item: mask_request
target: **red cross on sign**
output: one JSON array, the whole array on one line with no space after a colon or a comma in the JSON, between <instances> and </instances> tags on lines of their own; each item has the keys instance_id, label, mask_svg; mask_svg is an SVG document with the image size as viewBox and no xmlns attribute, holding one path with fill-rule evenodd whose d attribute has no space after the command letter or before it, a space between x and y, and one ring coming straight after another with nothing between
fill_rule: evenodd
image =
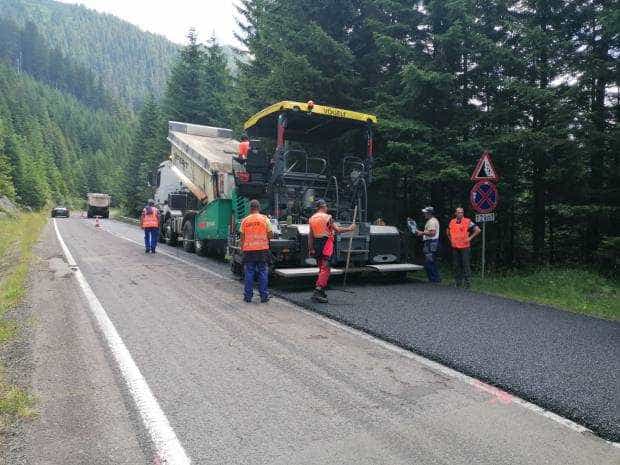
<instances>
[{"instance_id":1,"label":"red cross on sign","mask_svg":"<svg viewBox=\"0 0 620 465\"><path fill-rule=\"evenodd\" d=\"M499 195L496 187L493 183L486 181L480 181L475 184L470 193L470 200L472 208L479 213L489 213L494 211L497 207L499 200Z\"/></svg>"}]
</instances>

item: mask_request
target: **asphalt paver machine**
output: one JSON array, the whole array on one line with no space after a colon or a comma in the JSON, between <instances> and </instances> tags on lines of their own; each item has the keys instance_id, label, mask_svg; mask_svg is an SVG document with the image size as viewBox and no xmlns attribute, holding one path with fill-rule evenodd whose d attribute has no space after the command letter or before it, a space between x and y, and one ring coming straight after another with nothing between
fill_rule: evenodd
<instances>
[{"instance_id":1,"label":"asphalt paver machine","mask_svg":"<svg viewBox=\"0 0 620 465\"><path fill-rule=\"evenodd\" d=\"M363 271L401 274L421 268L403 261L405 255L400 233L396 227L374 225L369 222L368 201L368 188L372 181L373 147L373 127L377 122L376 116L327 106L290 101L283 101L270 106L251 117L243 126L250 139L250 151L245 162L234 169L236 187L232 196L233 215L229 240L229 255L233 272L241 273L242 254L239 245L239 227L241 219L247 215L249 199L255 198L261 202L262 212L270 216L274 229L274 237L270 243L273 273L282 277L291 278L316 275L316 260L308 255L308 219L314 212L316 199L325 199L336 222L346 225L350 224L357 209L356 231L337 236L332 264L333 275L341 274L349 255L351 272Z\"/></svg>"}]
</instances>

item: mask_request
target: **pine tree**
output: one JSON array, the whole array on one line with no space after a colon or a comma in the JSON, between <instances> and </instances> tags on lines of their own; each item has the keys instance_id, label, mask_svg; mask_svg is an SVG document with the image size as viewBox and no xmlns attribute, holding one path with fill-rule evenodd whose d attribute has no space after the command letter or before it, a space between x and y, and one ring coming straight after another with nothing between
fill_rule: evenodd
<instances>
[{"instance_id":1,"label":"pine tree","mask_svg":"<svg viewBox=\"0 0 620 465\"><path fill-rule=\"evenodd\" d=\"M199 43L194 29L190 29L187 37L189 42L182 50L178 59L174 65L167 86L164 103L167 114L171 120L187 122L198 124L206 124L210 118L204 106L204 68L205 54L204 47Z\"/></svg>"},{"instance_id":2,"label":"pine tree","mask_svg":"<svg viewBox=\"0 0 620 465\"><path fill-rule=\"evenodd\" d=\"M165 159L168 152L168 147L166 141L166 123L161 110L152 95L145 102L139 116L139 123L135 133L127 175L130 180L126 194L128 210L132 213L137 214L145 203L153 194L152 182L154 173L160 163Z\"/></svg>"},{"instance_id":3,"label":"pine tree","mask_svg":"<svg viewBox=\"0 0 620 465\"><path fill-rule=\"evenodd\" d=\"M15 135L10 135L6 141L6 152L13 170L16 194L16 198L23 204L38 209L45 205L48 193L44 178L40 168L35 161L29 155L24 148L25 143L23 139Z\"/></svg>"},{"instance_id":4,"label":"pine tree","mask_svg":"<svg viewBox=\"0 0 620 465\"><path fill-rule=\"evenodd\" d=\"M229 103L232 91L232 86L230 73L227 67L227 59L223 51L222 47L218 45L215 37L211 37L208 42L205 50L204 59L204 82L202 86L203 92L202 103L206 116L208 125L219 127L229 127L231 123L231 109Z\"/></svg>"},{"instance_id":5,"label":"pine tree","mask_svg":"<svg viewBox=\"0 0 620 465\"><path fill-rule=\"evenodd\" d=\"M14 200L16 194L13 182L11 165L9 159L4 152L5 138L8 132L0 116L0 195L7 197L12 200Z\"/></svg>"},{"instance_id":6,"label":"pine tree","mask_svg":"<svg viewBox=\"0 0 620 465\"><path fill-rule=\"evenodd\" d=\"M243 43L253 58L244 63L240 63L240 84L250 113L279 100L312 100L336 106L354 106L357 99L356 93L359 77L355 71L354 57L346 43L353 23L358 14L353 1L313 0L301 0L293 2L282 0L246 0L241 3L240 12L243 17L242 28L244 32Z\"/></svg>"}]
</instances>

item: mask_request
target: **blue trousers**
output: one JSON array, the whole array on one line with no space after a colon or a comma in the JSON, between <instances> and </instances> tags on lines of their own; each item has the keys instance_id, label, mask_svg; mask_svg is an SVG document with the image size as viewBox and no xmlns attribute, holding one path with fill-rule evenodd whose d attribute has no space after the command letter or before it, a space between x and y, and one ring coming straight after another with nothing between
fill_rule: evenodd
<instances>
[{"instance_id":1,"label":"blue trousers","mask_svg":"<svg viewBox=\"0 0 620 465\"><path fill-rule=\"evenodd\" d=\"M423 242L423 252L425 259L424 267L428 277L429 281L436 283L441 282L441 278L438 270L436 260L438 249L438 240L428 240Z\"/></svg>"},{"instance_id":2,"label":"blue trousers","mask_svg":"<svg viewBox=\"0 0 620 465\"><path fill-rule=\"evenodd\" d=\"M245 300L251 300L253 296L253 290L255 275L258 272L259 291L260 295L263 300L268 298L268 268L267 263L260 261L252 261L244 264L245 279L244 296Z\"/></svg>"},{"instance_id":3,"label":"blue trousers","mask_svg":"<svg viewBox=\"0 0 620 465\"><path fill-rule=\"evenodd\" d=\"M154 252L158 242L159 232L159 228L145 228L144 231L145 236L144 237L145 245L145 249L149 251L153 251Z\"/></svg>"}]
</instances>

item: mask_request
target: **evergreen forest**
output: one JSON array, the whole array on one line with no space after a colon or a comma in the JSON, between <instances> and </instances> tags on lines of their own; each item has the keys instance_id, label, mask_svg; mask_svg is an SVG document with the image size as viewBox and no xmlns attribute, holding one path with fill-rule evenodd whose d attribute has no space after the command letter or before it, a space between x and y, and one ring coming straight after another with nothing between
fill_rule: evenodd
<instances>
[{"instance_id":1,"label":"evergreen forest","mask_svg":"<svg viewBox=\"0 0 620 465\"><path fill-rule=\"evenodd\" d=\"M457 206L469 207L470 175L483 150L490 151L500 175L498 221L486 228L492 266L509 267L547 263L594 263L616 268L620 249L620 134L617 127L620 105L618 87L620 47L620 10L613 0L244 0L237 2L241 56L231 74L228 51L212 39L202 40L190 29L186 45L178 50L122 21L78 7L69 10L52 1L0 0L0 111L0 192L35 208L49 201L82 196L88 190L105 190L130 213L136 212L150 194L150 174L167 155L167 120L230 127L239 135L245 118L279 100L308 101L377 114L372 212L403 229L406 216L419 217L421 207L433 204L444 226ZM109 49L121 50L129 36L136 36L131 63ZM57 8L65 11L53 22L49 13ZM81 26L67 33L70 17ZM109 74L122 65L125 72Z\"/></svg>"}]
</instances>

